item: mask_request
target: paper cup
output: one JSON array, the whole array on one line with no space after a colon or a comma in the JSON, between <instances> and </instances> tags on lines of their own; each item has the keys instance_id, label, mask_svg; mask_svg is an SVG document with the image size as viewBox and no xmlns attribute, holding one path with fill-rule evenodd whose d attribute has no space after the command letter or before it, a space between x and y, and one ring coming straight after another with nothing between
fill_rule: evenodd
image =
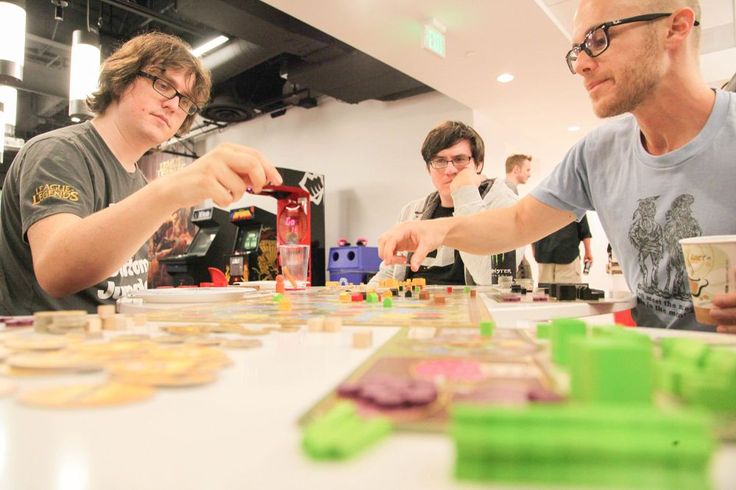
<instances>
[{"instance_id":1,"label":"paper cup","mask_svg":"<svg viewBox=\"0 0 736 490\"><path fill-rule=\"evenodd\" d=\"M718 295L736 291L736 239L736 235L722 235L720 236L706 236L683 239L679 241L683 250L684 261L696 319L699 323L707 325L715 325L716 323L710 316L713 298Z\"/></svg>"},{"instance_id":2,"label":"paper cup","mask_svg":"<svg viewBox=\"0 0 736 490\"><path fill-rule=\"evenodd\" d=\"M285 279L285 285L286 289L305 289L308 274L310 250L310 245L294 244L278 245L280 262Z\"/></svg>"}]
</instances>

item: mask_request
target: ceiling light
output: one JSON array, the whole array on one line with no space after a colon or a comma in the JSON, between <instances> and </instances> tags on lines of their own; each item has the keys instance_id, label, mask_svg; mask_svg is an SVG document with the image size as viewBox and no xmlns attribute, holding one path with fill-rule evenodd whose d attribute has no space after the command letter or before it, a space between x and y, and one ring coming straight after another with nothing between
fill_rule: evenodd
<instances>
[{"instance_id":1,"label":"ceiling light","mask_svg":"<svg viewBox=\"0 0 736 490\"><path fill-rule=\"evenodd\" d=\"M198 57L220 46L228 41L229 39L228 37L221 35L211 40L206 42L200 46L192 49L191 52L194 56Z\"/></svg>"},{"instance_id":2,"label":"ceiling light","mask_svg":"<svg viewBox=\"0 0 736 490\"><path fill-rule=\"evenodd\" d=\"M26 13L24 0L6 0L0 2L0 83L17 83L23 81L23 72L25 41Z\"/></svg>"},{"instance_id":3,"label":"ceiling light","mask_svg":"<svg viewBox=\"0 0 736 490\"><path fill-rule=\"evenodd\" d=\"M97 89L100 64L100 50L98 33L92 30L75 30L73 34L70 71L69 116L83 119L90 118L93 114L87 105L86 99Z\"/></svg>"},{"instance_id":4,"label":"ceiling light","mask_svg":"<svg viewBox=\"0 0 736 490\"><path fill-rule=\"evenodd\" d=\"M5 136L4 131L0 131L0 163L3 163L3 158L5 142ZM4 104L0 101L0 127L4 126Z\"/></svg>"},{"instance_id":5,"label":"ceiling light","mask_svg":"<svg viewBox=\"0 0 736 490\"><path fill-rule=\"evenodd\" d=\"M514 76L512 74L508 73L502 73L497 77L497 81L500 83L508 83L514 80Z\"/></svg>"},{"instance_id":6,"label":"ceiling light","mask_svg":"<svg viewBox=\"0 0 736 490\"><path fill-rule=\"evenodd\" d=\"M568 131L572 132L576 132L581 130L581 127L576 125L572 125L567 128Z\"/></svg>"},{"instance_id":7,"label":"ceiling light","mask_svg":"<svg viewBox=\"0 0 736 490\"><path fill-rule=\"evenodd\" d=\"M16 123L17 101L17 90L15 87L0 85L0 103L2 103L4 107L4 124L0 128L2 128L2 133L8 136L14 136L14 132Z\"/></svg>"}]
</instances>

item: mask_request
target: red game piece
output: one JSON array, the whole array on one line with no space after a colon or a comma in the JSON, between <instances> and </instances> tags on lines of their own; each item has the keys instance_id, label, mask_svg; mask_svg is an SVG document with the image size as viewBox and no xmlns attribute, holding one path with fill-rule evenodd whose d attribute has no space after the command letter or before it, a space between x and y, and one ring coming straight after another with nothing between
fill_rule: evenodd
<instances>
[{"instance_id":1,"label":"red game piece","mask_svg":"<svg viewBox=\"0 0 736 490\"><path fill-rule=\"evenodd\" d=\"M285 293L285 284L283 275L277 275L275 281L276 279L275 291L278 293Z\"/></svg>"}]
</instances>

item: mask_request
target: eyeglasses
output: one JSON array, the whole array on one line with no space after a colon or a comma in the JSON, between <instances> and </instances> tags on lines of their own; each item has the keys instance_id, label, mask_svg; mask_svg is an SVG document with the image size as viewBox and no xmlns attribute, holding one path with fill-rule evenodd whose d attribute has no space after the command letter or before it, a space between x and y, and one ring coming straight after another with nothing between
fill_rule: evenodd
<instances>
[{"instance_id":1,"label":"eyeglasses","mask_svg":"<svg viewBox=\"0 0 736 490\"><path fill-rule=\"evenodd\" d=\"M441 158L441 157L432 158L429 163L433 169L440 170L445 169L451 162L456 169L460 170L466 167L474 157L466 155L458 155L454 157L450 159Z\"/></svg>"},{"instance_id":2,"label":"eyeglasses","mask_svg":"<svg viewBox=\"0 0 736 490\"><path fill-rule=\"evenodd\" d=\"M575 65L578 59L579 54L583 51L590 57L597 57L607 50L610 45L610 39L608 31L611 27L637 22L647 22L670 16L673 13L652 13L606 22L601 24L593 28L587 32L582 43L573 45L571 50L566 54L566 61L569 69L572 74L576 74ZM696 20L693 26L699 26L699 22Z\"/></svg>"},{"instance_id":3,"label":"eyeglasses","mask_svg":"<svg viewBox=\"0 0 736 490\"><path fill-rule=\"evenodd\" d=\"M197 113L199 109L192 99L178 92L171 83L154 75L139 70L138 74L143 77L147 78L152 81L152 85L155 91L166 98L170 100L178 96L179 100L178 105L187 115L191 116Z\"/></svg>"}]
</instances>

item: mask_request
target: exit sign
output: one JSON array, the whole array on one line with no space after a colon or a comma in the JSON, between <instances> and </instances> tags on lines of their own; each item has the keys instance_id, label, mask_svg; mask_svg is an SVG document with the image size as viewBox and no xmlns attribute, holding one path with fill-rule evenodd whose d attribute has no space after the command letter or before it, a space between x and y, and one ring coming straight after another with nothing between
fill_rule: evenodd
<instances>
[{"instance_id":1,"label":"exit sign","mask_svg":"<svg viewBox=\"0 0 736 490\"><path fill-rule=\"evenodd\" d=\"M437 55L442 58L445 58L446 52L446 47L445 30L444 26L435 20L424 25L422 43L422 47Z\"/></svg>"}]
</instances>

